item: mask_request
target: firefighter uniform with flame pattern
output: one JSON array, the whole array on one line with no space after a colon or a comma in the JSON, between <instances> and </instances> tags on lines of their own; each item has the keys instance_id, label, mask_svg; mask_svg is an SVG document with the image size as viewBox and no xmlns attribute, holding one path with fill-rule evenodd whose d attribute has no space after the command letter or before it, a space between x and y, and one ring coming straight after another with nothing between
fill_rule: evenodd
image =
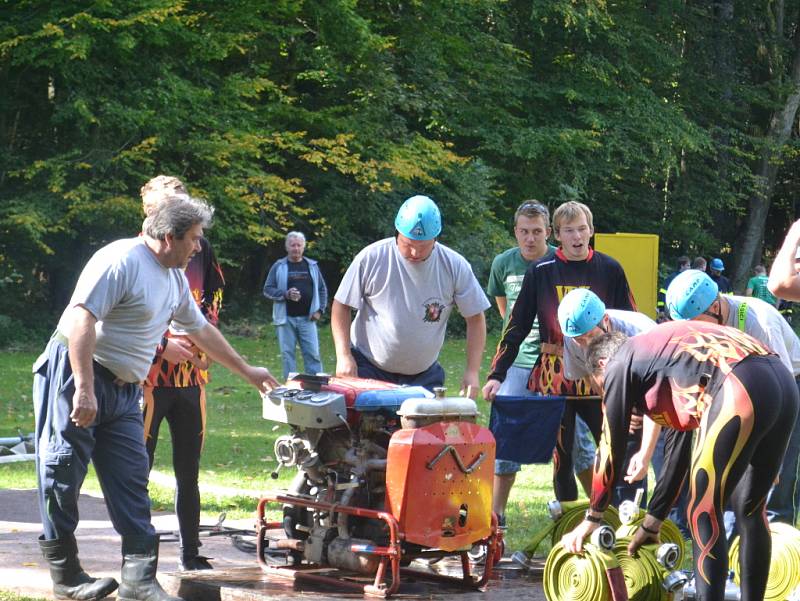
<instances>
[{"instance_id":1,"label":"firefighter uniform with flame pattern","mask_svg":"<svg viewBox=\"0 0 800 601\"><path fill-rule=\"evenodd\" d=\"M728 553L723 521L723 507L730 501L736 515L741 537L740 571L743 601L762 599L768 576L771 544L765 512L767 495L779 471L798 409L798 392L793 377L777 355L753 338L736 329L708 322L668 322L626 341L609 360L605 369L603 434L594 469L591 511L601 512L608 506L615 476L623 470L623 456L631 411L637 409L668 429L662 478L658 482L647 513L661 521L666 518L688 472L690 477L688 519L693 541L698 599L722 600L728 572ZM697 430L696 439L692 447L692 431Z\"/></svg>"},{"instance_id":2,"label":"firefighter uniform with flame pattern","mask_svg":"<svg viewBox=\"0 0 800 601\"><path fill-rule=\"evenodd\" d=\"M198 484L200 455L203 447L206 421L206 405L205 384L209 381L208 371L189 361L174 364L162 358L161 354L170 335L168 330L157 350L153 365L143 386L144 408L144 427L149 464L152 470L160 425L164 418L169 424L173 448L173 466L176 480L175 507L179 523L182 563L188 569L198 556L199 538L200 498ZM223 297L224 276L210 244L204 237L201 241L201 250L192 257L185 271L191 293L206 319L216 327ZM198 364L206 363L205 354L198 352Z\"/></svg>"},{"instance_id":3,"label":"firefighter uniform with flame pattern","mask_svg":"<svg viewBox=\"0 0 800 601\"><path fill-rule=\"evenodd\" d=\"M635 304L624 272L620 264L613 258L590 248L586 260L568 260L560 249L551 257L532 264L525 274L520 292L497 348L488 378L503 381L508 370L516 358L520 345L524 341L538 316L541 345L541 353L531 373L528 389L547 395L587 396L592 394L588 379L573 381L565 378L563 363L563 336L557 317L557 307L567 293L576 288L590 288L610 309L635 310ZM573 459L572 455L576 414L580 415L591 431L596 441L600 438L602 419L600 402L567 400L554 453L554 490L556 498L561 501L576 500L578 492L573 473Z\"/></svg>"}]
</instances>

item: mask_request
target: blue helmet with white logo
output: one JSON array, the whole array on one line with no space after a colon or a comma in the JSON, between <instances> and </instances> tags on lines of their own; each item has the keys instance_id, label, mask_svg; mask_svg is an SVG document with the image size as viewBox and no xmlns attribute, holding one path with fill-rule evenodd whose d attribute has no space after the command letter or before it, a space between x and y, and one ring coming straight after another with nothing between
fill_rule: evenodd
<instances>
[{"instance_id":1,"label":"blue helmet with white logo","mask_svg":"<svg viewBox=\"0 0 800 601\"><path fill-rule=\"evenodd\" d=\"M586 288L578 288L565 295L558 307L558 321L565 337L576 337L587 333L600 323L605 313L605 306L601 299L593 292Z\"/></svg>"},{"instance_id":2,"label":"blue helmet with white logo","mask_svg":"<svg viewBox=\"0 0 800 601\"><path fill-rule=\"evenodd\" d=\"M717 298L719 287L705 272L690 269L678 274L669 285L666 295L666 305L672 320L690 320L708 310Z\"/></svg>"},{"instance_id":3,"label":"blue helmet with white logo","mask_svg":"<svg viewBox=\"0 0 800 601\"><path fill-rule=\"evenodd\" d=\"M414 240L430 240L436 238L441 231L442 227L440 210L432 199L426 196L418 195L409 198L403 203L398 211L395 221L395 227L402 235Z\"/></svg>"}]
</instances>

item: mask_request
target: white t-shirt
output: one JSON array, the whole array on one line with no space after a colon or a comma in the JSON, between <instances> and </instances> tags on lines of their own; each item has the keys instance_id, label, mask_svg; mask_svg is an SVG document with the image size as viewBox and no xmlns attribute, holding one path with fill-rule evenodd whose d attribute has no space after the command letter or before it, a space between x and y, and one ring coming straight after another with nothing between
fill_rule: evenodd
<instances>
[{"instance_id":1,"label":"white t-shirt","mask_svg":"<svg viewBox=\"0 0 800 601\"><path fill-rule=\"evenodd\" d=\"M745 317L744 332L752 336L767 346L778 355L783 363L795 377L800 375L800 341L790 326L775 307L758 298L729 295L721 295L721 299L729 303L729 314L725 325L739 329L738 311L741 304L746 303L747 313Z\"/></svg>"},{"instance_id":2,"label":"white t-shirt","mask_svg":"<svg viewBox=\"0 0 800 601\"><path fill-rule=\"evenodd\" d=\"M649 330L656 326L655 322L647 316L639 312L611 309L607 309L606 313L610 319L609 331L621 332L631 337ZM578 380L591 375L587 360L586 349L575 342L574 338L564 337L564 373L566 378L570 380Z\"/></svg>"},{"instance_id":3,"label":"white t-shirt","mask_svg":"<svg viewBox=\"0 0 800 601\"><path fill-rule=\"evenodd\" d=\"M181 269L164 267L144 243L143 237L115 241L97 251L83 269L69 303L59 321L58 330L69 339L73 324L72 309L81 304L98 320L95 326L96 346L93 357L99 363L127 382L141 382L149 371L158 344L171 322L187 333L201 330L207 323L191 295L187 279Z\"/></svg>"},{"instance_id":4,"label":"white t-shirt","mask_svg":"<svg viewBox=\"0 0 800 601\"><path fill-rule=\"evenodd\" d=\"M369 245L357 254L344 276L335 296L336 301L358 310L351 328L351 343L374 364L385 371L407 375L417 374L427 369L436 361L445 337L447 320L454 306L467 318L486 310L491 305L473 274L470 264L460 254L437 242L429 258L419 263L407 261L399 252L395 238L388 238Z\"/></svg>"}]
</instances>

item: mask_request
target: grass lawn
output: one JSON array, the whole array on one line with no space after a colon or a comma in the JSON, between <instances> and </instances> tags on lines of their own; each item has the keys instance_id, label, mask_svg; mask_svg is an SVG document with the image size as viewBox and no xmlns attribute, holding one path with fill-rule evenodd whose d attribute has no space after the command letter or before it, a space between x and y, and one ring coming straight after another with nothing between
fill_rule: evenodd
<instances>
[{"instance_id":1,"label":"grass lawn","mask_svg":"<svg viewBox=\"0 0 800 601\"><path fill-rule=\"evenodd\" d=\"M223 368L214 367L212 383L208 387L208 434L202 460L200 483L229 489L266 491L286 487L294 474L293 470L283 470L278 480L271 480L270 475L276 465L273 459L273 441L287 429L261 419L261 400L256 391ZM521 548L531 536L548 524L545 505L552 497L551 466L526 466L519 475L511 496L507 513L509 526L507 549ZM35 351L7 351L0 355L0 437L32 432L34 424L31 402L31 380L30 367L37 355ZM265 365L276 374L281 374L279 353L273 328L270 324L248 325L240 324L227 327L226 332L235 348L252 363ZM248 494L203 495L203 523L213 523L222 510L231 518L245 518L253 515L258 499ZM450 394L457 394L464 363L465 340L452 338L445 343L440 360L446 371ZM35 488L35 478L33 462L0 465L0 488ZM165 422L160 434L155 470L171 475L171 446ZM335 367L335 357L329 328L326 324L320 331L324 367L332 372ZM169 509L173 502L173 489L150 483L151 495L156 509ZM96 477L90 472L83 490L100 490ZM490 338L481 377L485 377L495 340ZM488 418L488 406L480 399L479 407L484 423ZM0 595L0 601L18 599ZM40 345L32 341L32 348L45 345L43 340ZM549 549L548 543L539 551L543 553Z\"/></svg>"}]
</instances>

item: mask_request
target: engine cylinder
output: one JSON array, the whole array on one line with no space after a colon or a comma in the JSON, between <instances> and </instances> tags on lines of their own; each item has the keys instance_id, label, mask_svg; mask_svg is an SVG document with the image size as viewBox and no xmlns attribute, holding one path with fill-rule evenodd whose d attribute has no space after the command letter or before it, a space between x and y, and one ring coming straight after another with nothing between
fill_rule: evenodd
<instances>
[{"instance_id":1,"label":"engine cylinder","mask_svg":"<svg viewBox=\"0 0 800 601\"><path fill-rule=\"evenodd\" d=\"M352 545L375 546L375 543L369 540L352 538L336 537L328 544L327 551L327 558L329 565L341 569L366 574L373 574L377 571L380 561L379 556L365 553L356 553L350 550Z\"/></svg>"}]
</instances>

